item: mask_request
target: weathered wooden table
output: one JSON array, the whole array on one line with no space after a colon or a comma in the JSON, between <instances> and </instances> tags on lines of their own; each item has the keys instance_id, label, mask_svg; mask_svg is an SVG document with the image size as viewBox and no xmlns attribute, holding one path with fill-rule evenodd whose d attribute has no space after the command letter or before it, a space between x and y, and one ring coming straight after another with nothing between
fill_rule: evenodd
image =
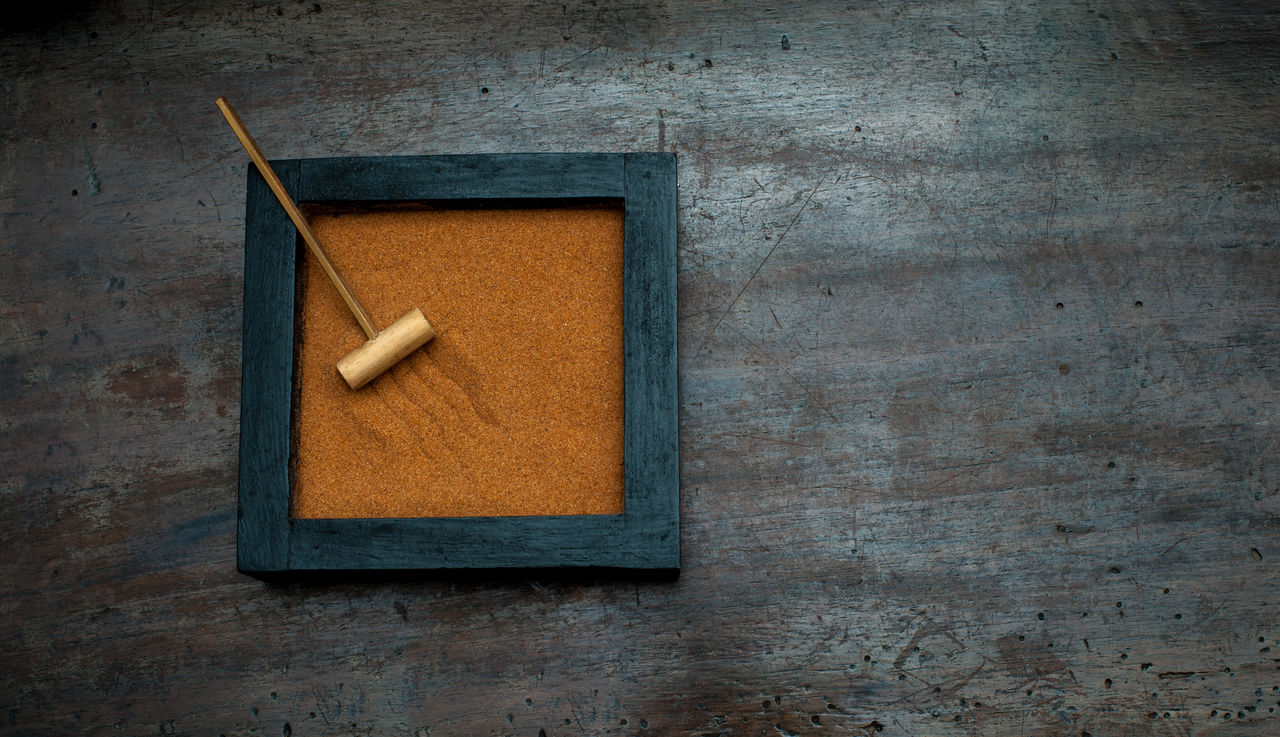
<instances>
[{"instance_id":1,"label":"weathered wooden table","mask_svg":"<svg viewBox=\"0 0 1280 737\"><path fill-rule=\"evenodd\" d=\"M495 734L1273 735L1280 731L1280 353L1280 17L1271 3L932 4L569 3L190 4L126 2L36 12L0 31L0 355L3 578L0 600L0 731L22 734ZM238 104L273 157L515 151L673 151L679 154L683 573L677 581L452 580L270 585L234 572L245 156L212 103L222 93Z\"/></svg>"}]
</instances>

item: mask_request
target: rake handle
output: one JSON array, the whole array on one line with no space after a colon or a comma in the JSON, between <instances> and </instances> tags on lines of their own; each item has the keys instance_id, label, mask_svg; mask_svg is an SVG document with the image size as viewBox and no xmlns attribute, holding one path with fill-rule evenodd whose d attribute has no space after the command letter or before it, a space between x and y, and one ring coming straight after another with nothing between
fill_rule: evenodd
<instances>
[{"instance_id":1,"label":"rake handle","mask_svg":"<svg viewBox=\"0 0 1280 737\"><path fill-rule=\"evenodd\" d=\"M286 190L259 147L250 135L238 116L224 97L219 97L216 103L259 171L301 234L313 256L317 259L369 340L377 337L378 333L370 316L332 263L303 215Z\"/></svg>"}]
</instances>

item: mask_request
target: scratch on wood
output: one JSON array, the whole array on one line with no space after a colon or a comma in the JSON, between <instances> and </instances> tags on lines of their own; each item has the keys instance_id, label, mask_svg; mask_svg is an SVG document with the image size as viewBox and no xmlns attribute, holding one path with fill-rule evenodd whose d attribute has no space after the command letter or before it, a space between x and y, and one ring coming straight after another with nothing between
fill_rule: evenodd
<instances>
[{"instance_id":1,"label":"scratch on wood","mask_svg":"<svg viewBox=\"0 0 1280 737\"><path fill-rule=\"evenodd\" d=\"M728 305L712 328L707 332L702 341L694 353L694 358L698 357L706 344L719 327L725 318L732 310L743 294L760 272L763 267L774 254L807 207L816 193L820 188L827 176L834 170L834 163L820 178L784 230Z\"/></svg>"}]
</instances>

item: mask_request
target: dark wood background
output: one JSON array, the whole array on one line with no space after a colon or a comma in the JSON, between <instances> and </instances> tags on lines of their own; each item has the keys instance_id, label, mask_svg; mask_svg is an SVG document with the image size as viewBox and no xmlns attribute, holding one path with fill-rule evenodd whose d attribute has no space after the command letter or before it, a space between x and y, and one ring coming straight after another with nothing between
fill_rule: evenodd
<instances>
[{"instance_id":1,"label":"dark wood background","mask_svg":"<svg viewBox=\"0 0 1280 737\"><path fill-rule=\"evenodd\" d=\"M1280 16L1272 2L887 3L473 2L45 3L0 21L0 330L0 541L0 730L15 734L509 735L1273 735L1280 731L1280 364ZM529 151L674 151L679 155L683 574L677 581L519 579L266 584L234 572L245 156L212 103L222 93L233 101L270 155L278 157Z\"/></svg>"}]
</instances>

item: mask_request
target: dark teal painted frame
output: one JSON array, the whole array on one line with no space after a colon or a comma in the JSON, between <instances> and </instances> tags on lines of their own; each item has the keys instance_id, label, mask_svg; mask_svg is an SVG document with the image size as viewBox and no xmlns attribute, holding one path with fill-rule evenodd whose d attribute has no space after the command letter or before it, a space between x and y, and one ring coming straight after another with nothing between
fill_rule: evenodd
<instances>
[{"instance_id":1,"label":"dark teal painted frame","mask_svg":"<svg viewBox=\"0 0 1280 737\"><path fill-rule=\"evenodd\" d=\"M255 576L312 571L550 568L609 568L660 571L680 568L676 281L676 162L673 154L513 154L281 160L272 163L285 186L298 202L365 203L530 199L621 198L624 203L624 454L625 512L619 515L448 518L290 519L290 433L294 351L295 266L300 251L294 227L255 168L249 167L247 192L237 568Z\"/></svg>"}]
</instances>

